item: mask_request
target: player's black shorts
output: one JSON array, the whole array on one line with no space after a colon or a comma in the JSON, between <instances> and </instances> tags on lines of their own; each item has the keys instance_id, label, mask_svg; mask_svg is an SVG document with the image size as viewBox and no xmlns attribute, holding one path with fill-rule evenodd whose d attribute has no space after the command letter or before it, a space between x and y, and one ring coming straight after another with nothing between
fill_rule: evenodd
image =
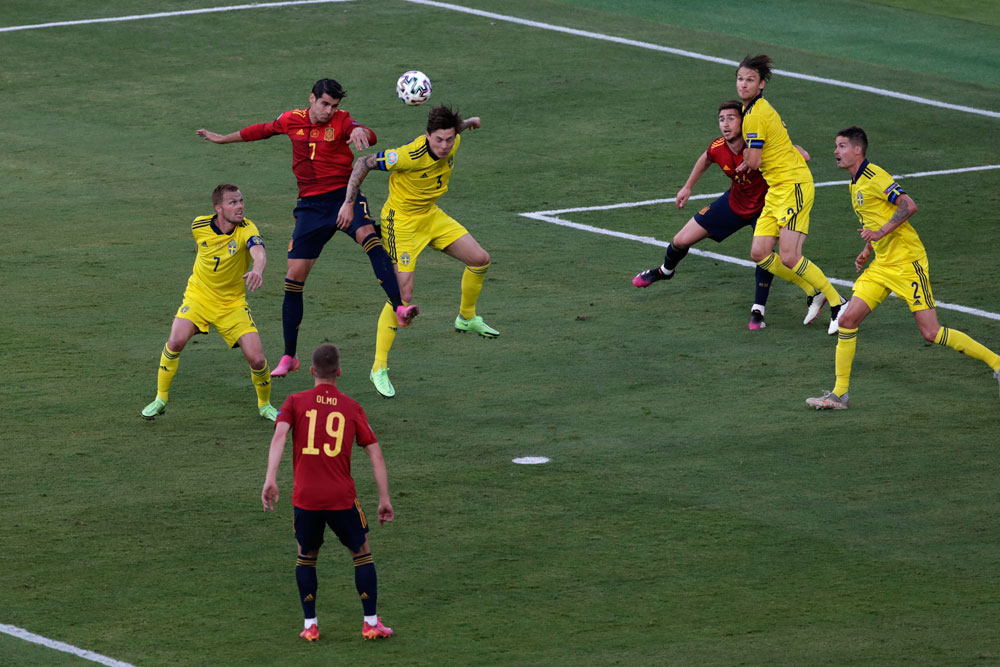
<instances>
[{"instance_id":1,"label":"player's black shorts","mask_svg":"<svg viewBox=\"0 0 1000 667\"><path fill-rule=\"evenodd\" d=\"M301 259L313 259L318 258L324 246L338 230L336 226L336 220L346 193L346 186L331 192L300 198L294 210L295 225L288 252L288 258ZM374 225L378 232L378 223L369 216L368 202L364 195L359 192L354 207L354 217L351 227L347 232L353 240L358 228L367 225Z\"/></svg>"},{"instance_id":2,"label":"player's black shorts","mask_svg":"<svg viewBox=\"0 0 1000 667\"><path fill-rule=\"evenodd\" d=\"M755 224L758 216L756 215L748 219L736 214L729 205L729 189L723 195L694 215L695 221L709 232L710 238L717 242L721 242L744 227L748 226L752 228Z\"/></svg>"},{"instance_id":3,"label":"player's black shorts","mask_svg":"<svg viewBox=\"0 0 1000 667\"><path fill-rule=\"evenodd\" d=\"M366 517L356 499L354 506L344 510L306 510L294 506L294 527L295 537L303 553L307 553L318 550L324 542L324 529L328 525L343 545L356 554L364 544L369 530Z\"/></svg>"}]
</instances>

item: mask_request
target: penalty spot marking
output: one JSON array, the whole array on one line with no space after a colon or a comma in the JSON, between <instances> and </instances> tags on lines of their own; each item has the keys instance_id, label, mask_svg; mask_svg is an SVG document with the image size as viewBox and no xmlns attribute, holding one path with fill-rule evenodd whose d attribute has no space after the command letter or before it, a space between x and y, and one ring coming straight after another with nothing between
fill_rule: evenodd
<instances>
[{"instance_id":1,"label":"penalty spot marking","mask_svg":"<svg viewBox=\"0 0 1000 667\"><path fill-rule=\"evenodd\" d=\"M135 667L134 665L121 661L84 649L79 648L63 642L52 640L11 625L0 624L0 632L40 645L63 652L68 653L93 662L111 667Z\"/></svg>"},{"instance_id":2,"label":"penalty spot marking","mask_svg":"<svg viewBox=\"0 0 1000 667\"><path fill-rule=\"evenodd\" d=\"M511 459L514 464L530 465L544 464L551 460L547 457L541 456L529 456Z\"/></svg>"}]
</instances>

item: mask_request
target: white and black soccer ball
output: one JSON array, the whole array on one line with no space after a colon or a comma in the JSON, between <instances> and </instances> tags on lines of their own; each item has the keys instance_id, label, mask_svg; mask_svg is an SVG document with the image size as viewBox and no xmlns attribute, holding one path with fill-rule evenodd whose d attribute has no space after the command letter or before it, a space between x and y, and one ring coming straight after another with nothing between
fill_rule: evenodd
<instances>
[{"instance_id":1,"label":"white and black soccer ball","mask_svg":"<svg viewBox=\"0 0 1000 667\"><path fill-rule=\"evenodd\" d=\"M431 96L432 86L428 77L422 72L415 70L411 70L404 73L399 77L396 87L398 97L404 103L411 106L421 105L427 101Z\"/></svg>"}]
</instances>

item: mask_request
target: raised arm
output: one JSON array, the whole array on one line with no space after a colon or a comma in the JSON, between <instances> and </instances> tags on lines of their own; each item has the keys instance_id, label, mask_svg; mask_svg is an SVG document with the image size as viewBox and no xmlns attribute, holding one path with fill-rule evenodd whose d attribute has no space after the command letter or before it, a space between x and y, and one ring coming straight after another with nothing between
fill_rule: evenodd
<instances>
[{"instance_id":1,"label":"raised arm","mask_svg":"<svg viewBox=\"0 0 1000 667\"><path fill-rule=\"evenodd\" d=\"M700 178L700 177L706 173L711 164L707 150L700 155L683 187L679 190L676 196L676 205L678 209L682 209L690 197L692 188Z\"/></svg>"},{"instance_id":2,"label":"raised arm","mask_svg":"<svg viewBox=\"0 0 1000 667\"><path fill-rule=\"evenodd\" d=\"M481 126L481 121L480 117L471 117L463 121L458 131L460 133L468 129L479 129Z\"/></svg>"},{"instance_id":3,"label":"raised arm","mask_svg":"<svg viewBox=\"0 0 1000 667\"><path fill-rule=\"evenodd\" d=\"M361 184L367 175L376 165L376 156L372 154L356 159L347 187L344 202L339 210L336 224L338 228L345 231L349 228L354 216L354 207Z\"/></svg>"}]
</instances>

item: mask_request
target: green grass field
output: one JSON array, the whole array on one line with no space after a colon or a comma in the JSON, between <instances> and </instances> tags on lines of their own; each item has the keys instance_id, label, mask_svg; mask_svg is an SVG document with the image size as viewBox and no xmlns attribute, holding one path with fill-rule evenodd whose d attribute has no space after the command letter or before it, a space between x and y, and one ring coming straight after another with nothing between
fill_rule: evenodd
<instances>
[{"instance_id":1,"label":"green grass field","mask_svg":"<svg viewBox=\"0 0 1000 667\"><path fill-rule=\"evenodd\" d=\"M1000 663L997 385L983 364L922 340L904 305L890 299L861 328L848 412L816 413L802 401L833 385L834 341L817 326L803 327L804 299L791 285L774 285L763 332L747 332L752 270L691 255L671 282L636 291L630 277L662 260L663 248L528 219L521 213L673 197L716 130L715 108L736 93L731 66L400 0L310 5L0 32L0 123L2 329L0 511L0 622L135 665L983 665ZM399 146L421 133L426 112L397 102L393 82L410 67L424 70L435 84L433 100L483 118L483 129L466 136L443 208L465 224L494 258L478 311L503 334L495 342L453 332L462 268L448 257L425 252L415 285L422 316L397 338L390 361L397 399L381 400L367 381L382 294L361 251L338 234L309 277L299 351L332 340L345 355L341 388L362 402L385 450L397 520L371 533L380 582L379 613L398 634L389 641L363 643L349 557L330 537L319 561L321 642L303 643L294 571L290 455L282 466L280 508L265 516L259 502L271 428L258 417L246 362L213 332L185 348L166 416L147 423L137 413L155 394L156 364L192 264L190 220L210 211L209 193L220 182L239 183L270 250L264 288L249 297L272 366L281 355L282 277L296 191L286 139L217 147L195 137L200 126L226 133L304 105L315 79L333 75L348 89L344 107L379 134L381 148ZM769 3L749 18L744 2L457 0L465 7L738 61L747 53L768 52L782 69L1000 112L1000 31L992 3L968 1L931 11L914 2ZM836 130L857 123L870 133L870 158L896 175L998 164L998 119L777 75L766 90L798 143L810 150L816 182L847 179L831 159ZM999 170L901 180L921 209L913 220L929 252L936 299L997 314ZM806 253L832 277L851 281L860 244L846 186L818 188ZM0 27L196 9L205 1L0 2ZM699 203L565 213L572 222L669 241ZM84 665L86 660L0 633L0 665ZM940 321L1000 350L1000 320L940 309ZM358 452L355 470L361 501L372 514L377 500L366 456ZM275 383L273 402L311 385L301 371ZM749 235L698 248L746 258ZM385 175L371 174L364 191L379 208L387 190ZM721 192L727 180L717 170L704 176L695 193ZM550 456L546 466L518 466L513 457Z\"/></svg>"}]
</instances>

